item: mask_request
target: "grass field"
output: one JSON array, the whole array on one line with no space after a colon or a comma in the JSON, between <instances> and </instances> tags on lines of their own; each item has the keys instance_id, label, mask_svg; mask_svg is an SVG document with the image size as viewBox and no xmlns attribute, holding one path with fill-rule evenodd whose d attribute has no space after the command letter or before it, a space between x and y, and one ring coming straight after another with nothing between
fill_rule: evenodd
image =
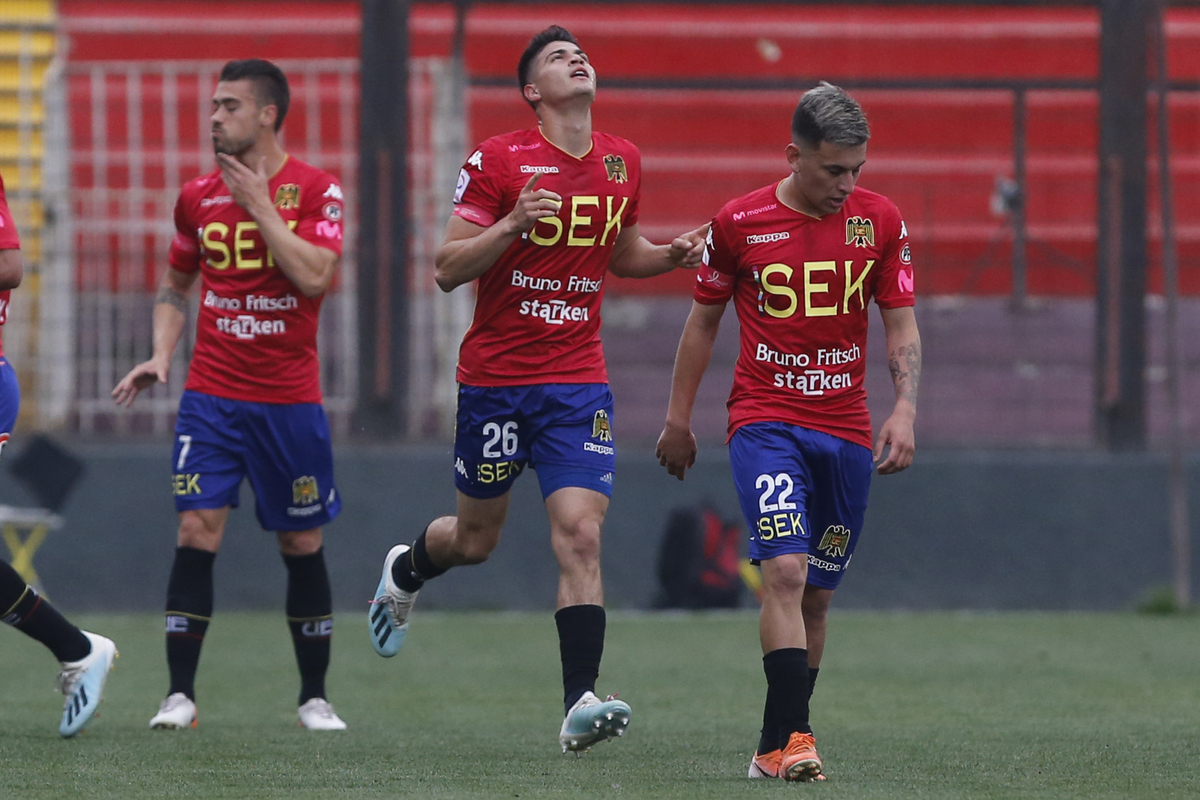
<instances>
[{"instance_id":1,"label":"grass field","mask_svg":"<svg viewBox=\"0 0 1200 800\"><path fill-rule=\"evenodd\" d=\"M201 727L187 732L152 732L146 726L167 685L159 615L79 617L81 624L114 637L122 653L98 718L75 740L63 741L55 733L62 698L51 689L57 666L44 649L13 630L0 631L0 799L14 798L517 798L717 798L797 796L832 798L1200 798L1200 618L1038 614L983 615L840 613L832 619L828 654L814 701L813 720L830 780L817 786L746 780L744 771L759 728L764 685L754 615L612 615L600 691L619 691L635 710L629 734L580 758L558 753L556 738L561 712L556 638L551 615L417 613L404 652L389 661L374 656L358 613L339 615L329 687L331 700L350 727L344 734L299 730L294 713L298 683L282 614L217 614L206 643L197 686Z\"/></svg>"}]
</instances>

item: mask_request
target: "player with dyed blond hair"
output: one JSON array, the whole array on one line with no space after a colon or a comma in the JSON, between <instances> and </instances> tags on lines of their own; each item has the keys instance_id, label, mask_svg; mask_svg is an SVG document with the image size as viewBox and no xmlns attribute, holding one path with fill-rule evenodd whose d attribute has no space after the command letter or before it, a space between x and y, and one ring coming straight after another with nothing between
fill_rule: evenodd
<instances>
[{"instance_id":1,"label":"player with dyed blond hair","mask_svg":"<svg viewBox=\"0 0 1200 800\"><path fill-rule=\"evenodd\" d=\"M829 605L858 544L874 461L880 474L897 473L911 464L915 447L913 427L921 365L920 338L914 314L913 266L906 228L897 208L884 196L855 187L866 159L869 128L858 102L826 82L803 95L793 116L792 138L785 151L791 174L785 179L727 203L713 220L692 306L677 352L669 410L657 450L661 464L681 481L696 459L696 441L690 430L693 405L726 304L733 299L740 327L741 345L729 402L729 447L736 489L751 533L750 557L761 565L763 586L760 632L768 688L760 743L752 759L748 775L804 781L825 780L809 720L809 702L823 654ZM869 300L880 308L896 397L895 408L873 441L864 385Z\"/></svg>"}]
</instances>

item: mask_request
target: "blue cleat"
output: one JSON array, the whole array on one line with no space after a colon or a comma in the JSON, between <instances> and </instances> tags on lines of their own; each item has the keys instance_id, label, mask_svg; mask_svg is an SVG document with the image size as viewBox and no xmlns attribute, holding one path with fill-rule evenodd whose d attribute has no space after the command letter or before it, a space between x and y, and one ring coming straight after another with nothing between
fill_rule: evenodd
<instances>
[{"instance_id":1,"label":"blue cleat","mask_svg":"<svg viewBox=\"0 0 1200 800\"><path fill-rule=\"evenodd\" d=\"M409 545L397 545L390 550L385 558L382 575L369 609L369 632L374 649L382 657L392 657L400 650L406 637L409 616L418 592L409 593L397 586L392 577L392 567L397 558L410 549Z\"/></svg>"},{"instance_id":2,"label":"blue cleat","mask_svg":"<svg viewBox=\"0 0 1200 800\"><path fill-rule=\"evenodd\" d=\"M88 656L76 662L64 662L57 680L58 688L66 697L59 730L60 735L65 738L73 737L89 722L98 708L109 670L118 654L114 643L108 638L84 631L84 635L91 641L92 649Z\"/></svg>"},{"instance_id":3,"label":"blue cleat","mask_svg":"<svg viewBox=\"0 0 1200 800\"><path fill-rule=\"evenodd\" d=\"M572 707L566 714L559 735L559 742L564 753L568 751L585 751L597 742L623 735L630 721L631 709L625 702L615 699L615 694L602 701L592 692L586 692Z\"/></svg>"}]
</instances>

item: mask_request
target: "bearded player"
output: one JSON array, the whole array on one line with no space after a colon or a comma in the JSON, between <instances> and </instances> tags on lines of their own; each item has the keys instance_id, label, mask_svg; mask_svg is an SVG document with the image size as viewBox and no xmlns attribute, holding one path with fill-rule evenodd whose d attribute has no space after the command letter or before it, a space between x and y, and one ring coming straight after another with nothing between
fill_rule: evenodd
<instances>
[{"instance_id":1,"label":"bearded player","mask_svg":"<svg viewBox=\"0 0 1200 800\"><path fill-rule=\"evenodd\" d=\"M732 298L740 325L741 343L729 405L730 458L739 499L751 533L750 557L761 565L763 586L760 632L768 688L760 742L751 762L749 777L777 777L795 781L825 780L809 720L809 702L823 653L828 609L860 536L873 464L881 475L899 472L910 465L915 449L913 427L921 362L920 338L913 311L913 272L906 228L896 207L881 195L855 187L866 158L869 129L859 104L837 87L824 83L803 95L792 119L792 142L785 148L791 176L726 204L713 221L691 311L678 347L667 419L657 447L660 463L681 480L696 458L696 442L690 428L694 400L726 305ZM869 302L872 298L880 309L897 402L873 442L864 386Z\"/></svg>"},{"instance_id":2,"label":"bearded player","mask_svg":"<svg viewBox=\"0 0 1200 800\"><path fill-rule=\"evenodd\" d=\"M600 338L600 311L606 270L623 277L646 278L683 266L697 266L703 249L703 230L684 235L668 245L654 246L638 234L641 154L630 142L592 130L591 107L595 98L596 72L571 33L552 26L534 37L518 62L518 84L540 123L534 128L487 139L467 160L459 175L454 210L436 258L436 281L445 292L475 280L479 281L474 320L461 345L455 455L457 515L434 519L412 545L398 545L389 551L369 617L372 642L382 656L396 655L406 635L411 607L422 584L454 567L484 562L498 543L514 480L527 467L535 468L549 518L551 544L560 569L556 619L563 674L565 716L558 735L562 750L583 751L594 743L623 733L632 713L622 700L601 700L595 692L606 628L600 567L601 532L614 481L613 407Z\"/></svg>"},{"instance_id":3,"label":"bearded player","mask_svg":"<svg viewBox=\"0 0 1200 800\"><path fill-rule=\"evenodd\" d=\"M69 738L79 732L95 715L109 671L117 654L114 643L105 637L81 630L69 622L8 563L0 562L0 619L46 646L61 664L57 685L66 697L59 728L60 735ZM3 182L0 178L0 327L7 321L12 290L18 287L23 277L23 266L18 233L5 196ZM9 440L18 415L20 394L16 373L0 347L0 453Z\"/></svg>"},{"instance_id":4,"label":"bearded player","mask_svg":"<svg viewBox=\"0 0 1200 800\"><path fill-rule=\"evenodd\" d=\"M200 276L201 297L194 351L178 415L172 461L172 486L180 522L166 605L166 645L171 687L150 727L173 730L197 725L194 679L213 604L212 571L230 509L238 505L240 481L248 477L256 498L257 517L264 530L275 530L288 575L286 611L300 673L299 720L306 729L340 730L346 727L324 697L332 628L332 602L320 527L338 515L341 504L334 485L329 427L321 403L316 338L320 303L334 276L341 255L343 196L337 179L286 154L277 137L288 110L289 92L285 76L273 63L252 59L226 63L212 98L211 131L219 169L184 185L175 212L176 233L153 311L153 357L132 369L113 390L115 401L128 407L144 387L166 382L171 358L186 323L187 293Z\"/></svg>"}]
</instances>

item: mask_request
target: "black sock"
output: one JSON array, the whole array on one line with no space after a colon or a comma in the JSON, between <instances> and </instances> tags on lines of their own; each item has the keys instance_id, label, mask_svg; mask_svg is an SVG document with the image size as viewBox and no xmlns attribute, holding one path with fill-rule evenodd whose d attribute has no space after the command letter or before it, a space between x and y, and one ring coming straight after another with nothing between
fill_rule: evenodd
<instances>
[{"instance_id":1,"label":"black sock","mask_svg":"<svg viewBox=\"0 0 1200 800\"><path fill-rule=\"evenodd\" d=\"M562 663L565 707L568 711L583 694L589 691L594 692L603 650L606 625L606 614L603 607L596 605L576 605L562 608L555 615L560 643L560 654Z\"/></svg>"},{"instance_id":2,"label":"black sock","mask_svg":"<svg viewBox=\"0 0 1200 800\"><path fill-rule=\"evenodd\" d=\"M808 695L810 702L814 691L819 671L819 667L809 667L808 673L809 679Z\"/></svg>"},{"instance_id":3,"label":"black sock","mask_svg":"<svg viewBox=\"0 0 1200 800\"><path fill-rule=\"evenodd\" d=\"M447 569L435 566L429 556L426 545L426 535L424 531L416 540L408 551L403 554L393 563L392 572L393 579L400 588L408 592L417 592L425 582L446 573Z\"/></svg>"},{"instance_id":4,"label":"black sock","mask_svg":"<svg viewBox=\"0 0 1200 800\"><path fill-rule=\"evenodd\" d=\"M45 645L61 663L81 660L91 652L91 642L79 629L67 621L61 614L22 579L15 569L5 562L0 562L0 619Z\"/></svg>"},{"instance_id":5,"label":"black sock","mask_svg":"<svg viewBox=\"0 0 1200 800\"><path fill-rule=\"evenodd\" d=\"M770 652L763 656L764 671L767 678L769 695L774 696L780 743L786 743L792 732L811 733L808 710L808 682L807 650L802 648L781 648Z\"/></svg>"},{"instance_id":6,"label":"black sock","mask_svg":"<svg viewBox=\"0 0 1200 800\"><path fill-rule=\"evenodd\" d=\"M325 698L325 676L329 666L332 629L333 625L331 588L322 549L314 553L300 556L282 556L288 571L286 608L297 662L301 678L300 705L315 697Z\"/></svg>"},{"instance_id":7,"label":"black sock","mask_svg":"<svg viewBox=\"0 0 1200 800\"><path fill-rule=\"evenodd\" d=\"M775 709L776 698L770 687L768 687L763 715L763 722L760 734L760 741L756 752L760 755L764 755L775 750L781 749L783 745L779 740L779 725Z\"/></svg>"},{"instance_id":8,"label":"black sock","mask_svg":"<svg viewBox=\"0 0 1200 800\"><path fill-rule=\"evenodd\" d=\"M188 547L177 547L168 586L166 610L166 649L170 680L169 694L182 693L195 700L194 681L204 637L211 618L213 606L213 565L216 553Z\"/></svg>"}]
</instances>

